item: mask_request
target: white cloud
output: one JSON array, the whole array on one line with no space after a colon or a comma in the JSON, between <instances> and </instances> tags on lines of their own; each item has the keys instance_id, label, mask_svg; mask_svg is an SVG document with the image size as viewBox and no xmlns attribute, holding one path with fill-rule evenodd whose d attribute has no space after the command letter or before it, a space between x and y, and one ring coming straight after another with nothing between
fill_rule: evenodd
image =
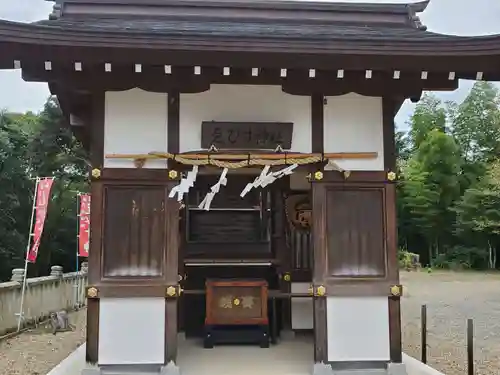
<instances>
[{"instance_id":1,"label":"white cloud","mask_svg":"<svg viewBox=\"0 0 500 375\"><path fill-rule=\"evenodd\" d=\"M496 0L432 0L425 12L420 15L423 22L432 31L448 34L461 35L478 35L500 33L500 2ZM28 83L22 81L18 72L10 71L0 71L0 108L5 107L14 111L23 111L28 110L39 111L49 94L46 84ZM41 19L46 19L51 10L52 3L42 0L29 0L7 1L0 1L0 18L25 22L35 21ZM460 82L460 88L454 92L438 93L438 97L444 100L453 100L458 101L463 100L471 86L472 82ZM404 127L405 122L415 107L409 102L404 104L396 119L398 125ZM397 0L341 0L346 2L399 3L406 3L411 1Z\"/></svg>"}]
</instances>

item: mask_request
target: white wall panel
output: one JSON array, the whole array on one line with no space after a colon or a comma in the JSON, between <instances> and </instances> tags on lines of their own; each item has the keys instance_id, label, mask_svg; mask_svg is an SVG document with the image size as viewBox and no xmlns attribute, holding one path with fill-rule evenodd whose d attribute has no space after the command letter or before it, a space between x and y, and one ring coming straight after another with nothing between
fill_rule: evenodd
<instances>
[{"instance_id":1,"label":"white wall panel","mask_svg":"<svg viewBox=\"0 0 500 375\"><path fill-rule=\"evenodd\" d=\"M292 150L296 152L311 152L311 125L310 98L306 96L297 96L284 93L280 86L234 85L212 85L209 91L201 93L180 95L180 151L185 152L201 149L201 125L203 121L250 122L294 122L292 144Z\"/></svg>"},{"instance_id":2,"label":"white wall panel","mask_svg":"<svg viewBox=\"0 0 500 375\"><path fill-rule=\"evenodd\" d=\"M100 365L154 364L163 364L164 360L165 338L165 298L101 298L99 312L99 345L98 360Z\"/></svg>"},{"instance_id":3,"label":"white wall panel","mask_svg":"<svg viewBox=\"0 0 500 375\"><path fill-rule=\"evenodd\" d=\"M384 170L384 161L383 152L384 148L383 137L382 98L363 96L353 93L347 95L328 97L324 110L324 152L377 152L379 156L375 159L353 159L337 160L336 162L341 168L351 171L359 170L372 171Z\"/></svg>"},{"instance_id":4,"label":"white wall panel","mask_svg":"<svg viewBox=\"0 0 500 375\"><path fill-rule=\"evenodd\" d=\"M327 320L328 354L328 361L385 361L390 359L388 297L327 297Z\"/></svg>"},{"instance_id":5,"label":"white wall panel","mask_svg":"<svg viewBox=\"0 0 500 375\"><path fill-rule=\"evenodd\" d=\"M146 154L153 151L162 152L167 152L167 113L168 109L167 94L147 92L137 88L126 91L112 92L105 92L105 120L104 143L104 154ZM135 168L133 160L127 159L104 159L104 168ZM167 162L163 159L147 160L143 168L166 168Z\"/></svg>"},{"instance_id":6,"label":"white wall panel","mask_svg":"<svg viewBox=\"0 0 500 375\"><path fill-rule=\"evenodd\" d=\"M292 329L297 330L312 329L314 328L313 317L313 302L311 298L303 297L305 298L291 298L291 319ZM311 283L291 283L291 292L303 294L307 293Z\"/></svg>"}]
</instances>

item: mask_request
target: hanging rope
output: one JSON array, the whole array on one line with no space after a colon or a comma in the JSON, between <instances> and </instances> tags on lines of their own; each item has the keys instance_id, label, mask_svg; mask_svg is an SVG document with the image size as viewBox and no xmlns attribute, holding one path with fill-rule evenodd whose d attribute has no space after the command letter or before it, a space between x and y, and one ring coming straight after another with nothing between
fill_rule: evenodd
<instances>
[{"instance_id":1,"label":"hanging rope","mask_svg":"<svg viewBox=\"0 0 500 375\"><path fill-rule=\"evenodd\" d=\"M212 165L220 168L237 169L250 166L268 166L290 165L294 164L301 165L313 164L331 159L374 159L379 155L375 152L353 153L336 153L314 154L288 153L260 154L219 154L215 153L205 154L176 154L156 152L152 152L147 154L115 154L105 155L109 159L133 159L138 161L142 161L154 159L169 159L185 165L196 166L201 166Z\"/></svg>"}]
</instances>

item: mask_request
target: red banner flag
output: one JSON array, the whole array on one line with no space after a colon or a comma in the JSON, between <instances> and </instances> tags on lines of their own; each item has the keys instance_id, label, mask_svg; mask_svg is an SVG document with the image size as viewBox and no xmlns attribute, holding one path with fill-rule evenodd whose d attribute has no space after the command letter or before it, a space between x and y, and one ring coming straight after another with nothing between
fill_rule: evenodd
<instances>
[{"instance_id":1,"label":"red banner flag","mask_svg":"<svg viewBox=\"0 0 500 375\"><path fill-rule=\"evenodd\" d=\"M90 226L90 195L86 194L80 195L80 203L79 226L79 233L78 256L83 257L89 257L89 248Z\"/></svg>"},{"instance_id":2,"label":"red banner flag","mask_svg":"<svg viewBox=\"0 0 500 375\"><path fill-rule=\"evenodd\" d=\"M27 255L27 261L33 264L36 260L37 256L41 238L47 213L47 209L49 201L51 188L54 180L53 178L43 178L38 181L35 202L36 214L34 227L33 232L33 244L29 251Z\"/></svg>"}]
</instances>

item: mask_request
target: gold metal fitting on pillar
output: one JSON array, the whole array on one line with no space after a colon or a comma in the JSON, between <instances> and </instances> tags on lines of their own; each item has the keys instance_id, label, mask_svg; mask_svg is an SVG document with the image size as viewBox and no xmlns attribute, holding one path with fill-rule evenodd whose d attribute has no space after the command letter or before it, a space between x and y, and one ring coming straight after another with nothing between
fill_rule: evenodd
<instances>
[{"instance_id":1,"label":"gold metal fitting on pillar","mask_svg":"<svg viewBox=\"0 0 500 375\"><path fill-rule=\"evenodd\" d=\"M308 180L309 181L319 181L323 179L324 175L322 171L317 171L313 173L309 173L306 177Z\"/></svg>"},{"instance_id":2,"label":"gold metal fitting on pillar","mask_svg":"<svg viewBox=\"0 0 500 375\"><path fill-rule=\"evenodd\" d=\"M314 287L311 285L308 289L308 294L312 296L314 295Z\"/></svg>"},{"instance_id":3,"label":"gold metal fitting on pillar","mask_svg":"<svg viewBox=\"0 0 500 375\"><path fill-rule=\"evenodd\" d=\"M290 282L291 280L291 276L289 272L286 272L283 276L283 280L287 282Z\"/></svg>"},{"instance_id":4,"label":"gold metal fitting on pillar","mask_svg":"<svg viewBox=\"0 0 500 375\"><path fill-rule=\"evenodd\" d=\"M390 287L390 295L394 297L398 297L402 296L403 290L402 285L394 285Z\"/></svg>"},{"instance_id":5,"label":"gold metal fitting on pillar","mask_svg":"<svg viewBox=\"0 0 500 375\"><path fill-rule=\"evenodd\" d=\"M324 176L322 171L316 171L313 176L315 178L313 179L318 181L323 179L323 175Z\"/></svg>"},{"instance_id":6,"label":"gold metal fitting on pillar","mask_svg":"<svg viewBox=\"0 0 500 375\"><path fill-rule=\"evenodd\" d=\"M321 285L316 288L316 295L321 297L325 296L326 292L326 288L322 285Z\"/></svg>"},{"instance_id":7,"label":"gold metal fitting on pillar","mask_svg":"<svg viewBox=\"0 0 500 375\"><path fill-rule=\"evenodd\" d=\"M95 179L99 179L101 176L101 170L97 168L93 168L91 172L91 176Z\"/></svg>"},{"instance_id":8,"label":"gold metal fitting on pillar","mask_svg":"<svg viewBox=\"0 0 500 375\"><path fill-rule=\"evenodd\" d=\"M177 287L173 286L168 286L166 289L166 297L171 298L176 297L177 295Z\"/></svg>"},{"instance_id":9,"label":"gold metal fitting on pillar","mask_svg":"<svg viewBox=\"0 0 500 375\"><path fill-rule=\"evenodd\" d=\"M177 178L179 174L176 170L170 170L168 173L169 178L172 180L177 179Z\"/></svg>"},{"instance_id":10,"label":"gold metal fitting on pillar","mask_svg":"<svg viewBox=\"0 0 500 375\"><path fill-rule=\"evenodd\" d=\"M98 298L99 294L99 292L97 288L93 286L91 286L86 289L86 297L90 299L93 299Z\"/></svg>"},{"instance_id":11,"label":"gold metal fitting on pillar","mask_svg":"<svg viewBox=\"0 0 500 375\"><path fill-rule=\"evenodd\" d=\"M393 182L391 181L395 181L397 177L396 173L392 171L389 171L387 174L387 180Z\"/></svg>"}]
</instances>

